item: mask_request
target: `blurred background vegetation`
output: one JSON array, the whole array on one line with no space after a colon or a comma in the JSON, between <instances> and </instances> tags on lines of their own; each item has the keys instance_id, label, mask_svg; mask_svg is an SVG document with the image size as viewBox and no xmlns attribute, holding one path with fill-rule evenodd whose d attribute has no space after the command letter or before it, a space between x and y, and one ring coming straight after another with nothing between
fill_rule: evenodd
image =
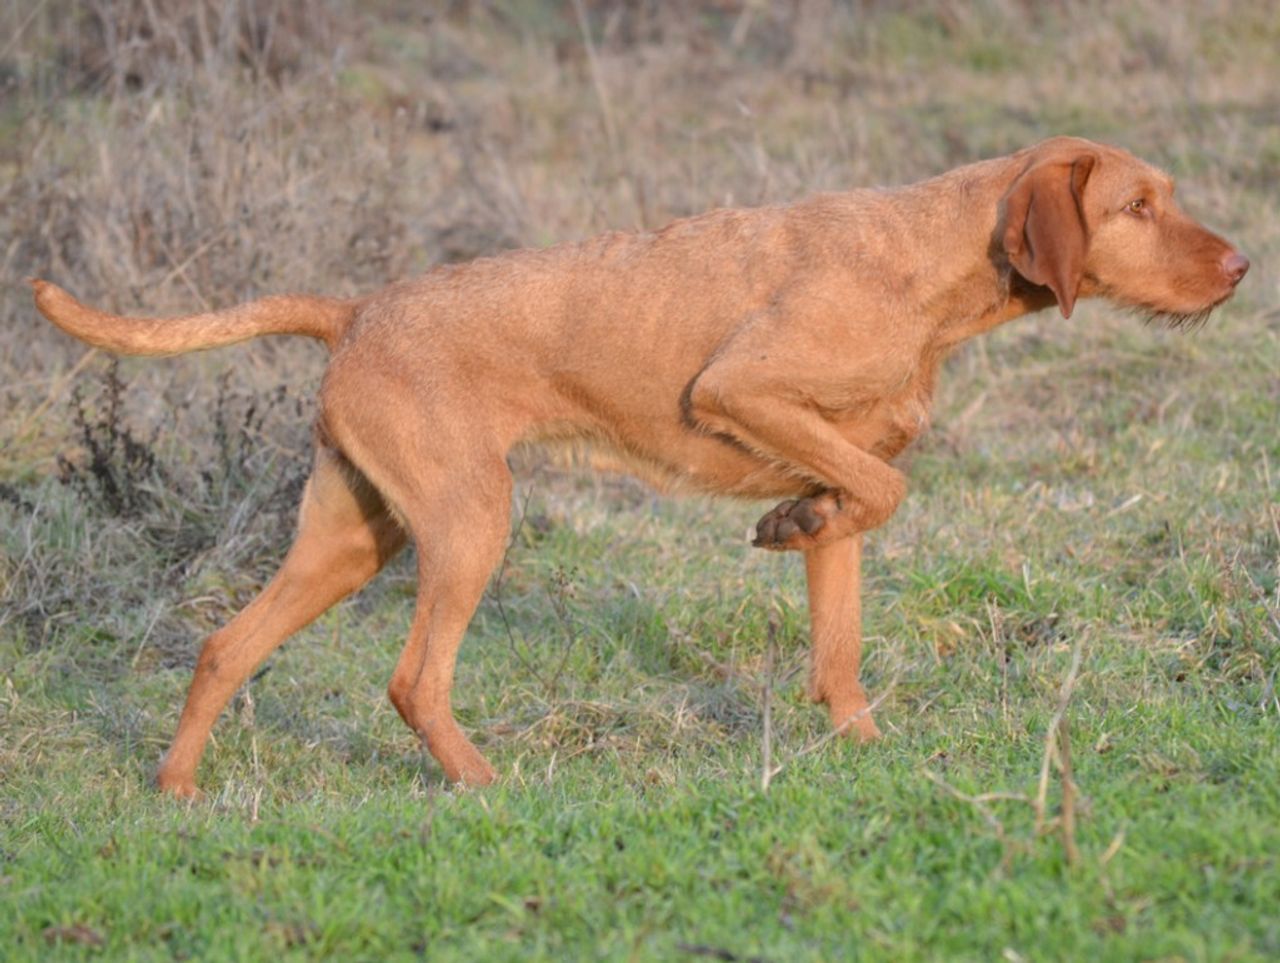
<instances>
[{"instance_id":1,"label":"blurred background vegetation","mask_svg":"<svg viewBox=\"0 0 1280 963\"><path fill-rule=\"evenodd\" d=\"M258 344L160 363L124 361L118 367L48 326L32 311L23 276L45 276L114 311L165 314L226 305L276 291L358 294L446 261L587 236L604 228L650 228L709 207L787 201L817 190L906 182L1064 132L1116 143L1173 171L1190 212L1234 238L1255 261L1248 283L1203 339L1174 342L1097 306L1067 324L1047 313L963 350L951 367L927 453L996 443L1034 458L1065 446L1068 459L1097 460L1097 443L1143 410L1176 415L1165 389L1204 351L1233 416L1198 427L1219 472L1232 424L1275 425L1275 273L1271 266L1280 243L1280 18L1267 0L1202 3L873 2L708 0L394 2L154 0L7 2L0 12L0 234L0 493L20 516L58 475L84 500L98 491L109 521L133 514L150 533L169 578L187 576L207 551L214 566L261 581L289 536L292 498L306 473L310 409L324 351L300 341ZM19 574L9 587L44 620L57 590ZM1162 356L1158 385L1142 384L1141 356ZM67 600L95 594L63 582Z\"/></svg>"},{"instance_id":2,"label":"blurred background vegetation","mask_svg":"<svg viewBox=\"0 0 1280 963\"><path fill-rule=\"evenodd\" d=\"M50 951L225 955L281 951L361 959L436 949L464 958L502 958L521 939L536 957L673 957L681 940L720 958L1064 958L1275 958L1280 628L1280 17L1272 0L650 1L0 0L0 925L32 959ZM463 650L455 706L509 782L489 795L446 797L382 693L406 626L414 583L408 559L283 650L220 723L201 777L215 805L194 815L165 811L145 787L174 724L200 638L253 596L285 551L309 457L312 400L326 356L316 345L282 338L176 359L111 361L39 319L22 278L38 274L112 310L160 315L220 306L278 291L355 295L456 259L662 223L713 207L787 201L815 191L907 182L1065 132L1121 145L1175 174L1184 207L1240 245L1254 265L1234 300L1191 336L1152 329L1100 303L1029 317L961 349L946 366L932 431L905 456L913 490L898 517L868 541L866 676L889 739L871 752L815 752L769 797L756 796L765 681L776 679L775 750L784 757L824 731L824 717L803 701L804 591L797 563L750 551L743 534L766 506L657 499L641 486L530 458L520 473L518 537ZM1086 865L1067 874L1056 845L995 799L978 807L940 789L933 776L967 792L1034 791L1049 718L1075 646L1086 652L1072 708ZM779 661L765 659L769 618L778 620Z\"/></svg>"}]
</instances>

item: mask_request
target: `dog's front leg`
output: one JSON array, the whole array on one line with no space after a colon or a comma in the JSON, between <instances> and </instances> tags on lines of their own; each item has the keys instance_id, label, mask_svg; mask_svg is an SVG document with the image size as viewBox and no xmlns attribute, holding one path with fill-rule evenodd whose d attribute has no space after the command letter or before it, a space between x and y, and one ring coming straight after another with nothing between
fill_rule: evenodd
<instances>
[{"instance_id":1,"label":"dog's front leg","mask_svg":"<svg viewBox=\"0 0 1280 963\"><path fill-rule=\"evenodd\" d=\"M729 437L814 483L814 495L781 504L759 522L755 545L776 550L801 550L805 553L812 631L811 696L827 705L835 727L862 742L879 736L859 679L861 639L859 584L862 532L879 526L892 515L905 495L905 478L895 467L851 443L823 414L820 406L805 402L793 378L779 378L777 372L792 367L771 362L767 347L726 353L702 373L689 392L690 415L704 427Z\"/></svg>"},{"instance_id":2,"label":"dog's front leg","mask_svg":"<svg viewBox=\"0 0 1280 963\"><path fill-rule=\"evenodd\" d=\"M813 496L781 503L759 521L754 545L768 549L806 551L882 525L896 510L907 492L904 475L885 461L849 442L815 405L798 399L794 384L760 376L758 369L731 356L706 369L694 384L689 396L691 420L705 429L731 439L796 476L813 480Z\"/></svg>"},{"instance_id":3,"label":"dog's front leg","mask_svg":"<svg viewBox=\"0 0 1280 963\"><path fill-rule=\"evenodd\" d=\"M809 692L813 701L827 704L833 726L844 735L862 742L875 740L880 734L871 714L866 695L859 678L861 649L860 571L862 535L857 535L824 544L805 552L812 641Z\"/></svg>"}]
</instances>

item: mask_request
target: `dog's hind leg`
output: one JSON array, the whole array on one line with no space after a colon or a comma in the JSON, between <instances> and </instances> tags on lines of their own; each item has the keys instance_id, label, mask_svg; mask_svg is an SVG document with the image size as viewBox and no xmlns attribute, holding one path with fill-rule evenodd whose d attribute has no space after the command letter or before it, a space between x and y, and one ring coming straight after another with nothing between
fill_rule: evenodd
<instances>
[{"instance_id":1,"label":"dog's hind leg","mask_svg":"<svg viewBox=\"0 0 1280 963\"><path fill-rule=\"evenodd\" d=\"M451 780L477 785L490 783L497 774L462 731L453 716L450 695L458 649L490 576L501 560L509 534L513 480L504 455L524 429L520 412L504 407L495 393L451 392L456 386L443 376L428 377L413 373L407 377L397 357L385 355L378 345L334 357L321 390L321 421L326 431L382 496L412 537L417 550L418 593L413 623L388 687L388 696L406 724L417 734Z\"/></svg>"},{"instance_id":2,"label":"dog's hind leg","mask_svg":"<svg viewBox=\"0 0 1280 963\"><path fill-rule=\"evenodd\" d=\"M451 710L451 692L458 649L490 576L502 557L509 531L512 481L504 459L495 458L469 468L457 461L450 466L447 491L419 487L418 495L401 508L418 548L419 587L416 611L410 633L387 690L390 698L407 725L418 734L450 780L479 786L493 782L496 772L460 729Z\"/></svg>"},{"instance_id":3,"label":"dog's hind leg","mask_svg":"<svg viewBox=\"0 0 1280 963\"><path fill-rule=\"evenodd\" d=\"M230 698L262 661L294 632L311 622L338 601L364 585L404 545L405 534L390 515L382 498L339 453L322 446L317 451L315 468L303 495L296 539L278 572L260 594L226 626L211 635L203 646L173 744L161 763L156 780L161 789L182 797L196 796L195 771L213 724Z\"/></svg>"}]
</instances>

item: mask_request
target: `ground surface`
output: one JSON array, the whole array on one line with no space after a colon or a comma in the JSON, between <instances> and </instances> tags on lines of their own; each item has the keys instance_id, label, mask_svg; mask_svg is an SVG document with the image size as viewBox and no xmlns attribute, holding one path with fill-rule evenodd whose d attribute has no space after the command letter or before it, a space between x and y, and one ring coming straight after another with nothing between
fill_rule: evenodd
<instances>
[{"instance_id":1,"label":"ground surface","mask_svg":"<svg viewBox=\"0 0 1280 963\"><path fill-rule=\"evenodd\" d=\"M1038 5L996 1L848 10L818 5L585 4L589 45L575 5L463 3L426 22L407 4L296 3L274 18L251 5L118 3L108 22L60 2L0 8L0 377L0 933L5 958L662 959L1265 959L1280 956L1280 596L1280 339L1277 328L1280 240L1280 26L1269 3ZM506 778L489 791L455 792L422 756L383 695L412 607L410 558L285 646L223 716L199 776L209 799L187 807L157 797L148 780L174 726L201 636L250 598L283 554L307 457L310 402L324 358L316 347L287 341L117 368L37 321L19 279L36 271L115 309L165 313L283 290L361 292L443 260L661 222L712 206L773 201L844 186L908 181L1059 132L1117 142L1173 171L1186 207L1239 242L1255 263L1237 299L1192 335L1150 329L1099 304L1024 320L962 351L949 363L932 433L909 456L909 502L868 545L865 674L886 740L869 748L815 744L827 722L803 697L805 613L800 561L751 551L745 534L766 505L661 500L638 485L531 459L522 473L511 552L465 643L455 700L462 720ZM1057 758L1044 762L1064 696L1075 804ZM763 788L765 731L776 773Z\"/></svg>"}]
</instances>

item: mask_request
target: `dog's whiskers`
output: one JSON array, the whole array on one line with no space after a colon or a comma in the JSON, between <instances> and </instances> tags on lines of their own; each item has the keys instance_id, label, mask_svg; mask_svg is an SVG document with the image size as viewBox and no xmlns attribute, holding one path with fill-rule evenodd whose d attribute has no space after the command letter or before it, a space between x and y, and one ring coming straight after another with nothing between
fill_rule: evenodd
<instances>
[{"instance_id":1,"label":"dog's whiskers","mask_svg":"<svg viewBox=\"0 0 1280 963\"><path fill-rule=\"evenodd\" d=\"M1145 317L1145 323L1151 325L1162 325L1168 329L1189 332L1197 330L1204 326L1212 312L1211 308L1195 312L1184 313L1162 312L1152 312Z\"/></svg>"},{"instance_id":2,"label":"dog's whiskers","mask_svg":"<svg viewBox=\"0 0 1280 963\"><path fill-rule=\"evenodd\" d=\"M1133 311L1141 316L1142 323L1147 326L1158 325L1172 331L1195 332L1204 326L1214 310L1223 302L1219 301L1208 306L1192 311L1183 312L1166 310L1153 305L1143 304L1134 306Z\"/></svg>"}]
</instances>

